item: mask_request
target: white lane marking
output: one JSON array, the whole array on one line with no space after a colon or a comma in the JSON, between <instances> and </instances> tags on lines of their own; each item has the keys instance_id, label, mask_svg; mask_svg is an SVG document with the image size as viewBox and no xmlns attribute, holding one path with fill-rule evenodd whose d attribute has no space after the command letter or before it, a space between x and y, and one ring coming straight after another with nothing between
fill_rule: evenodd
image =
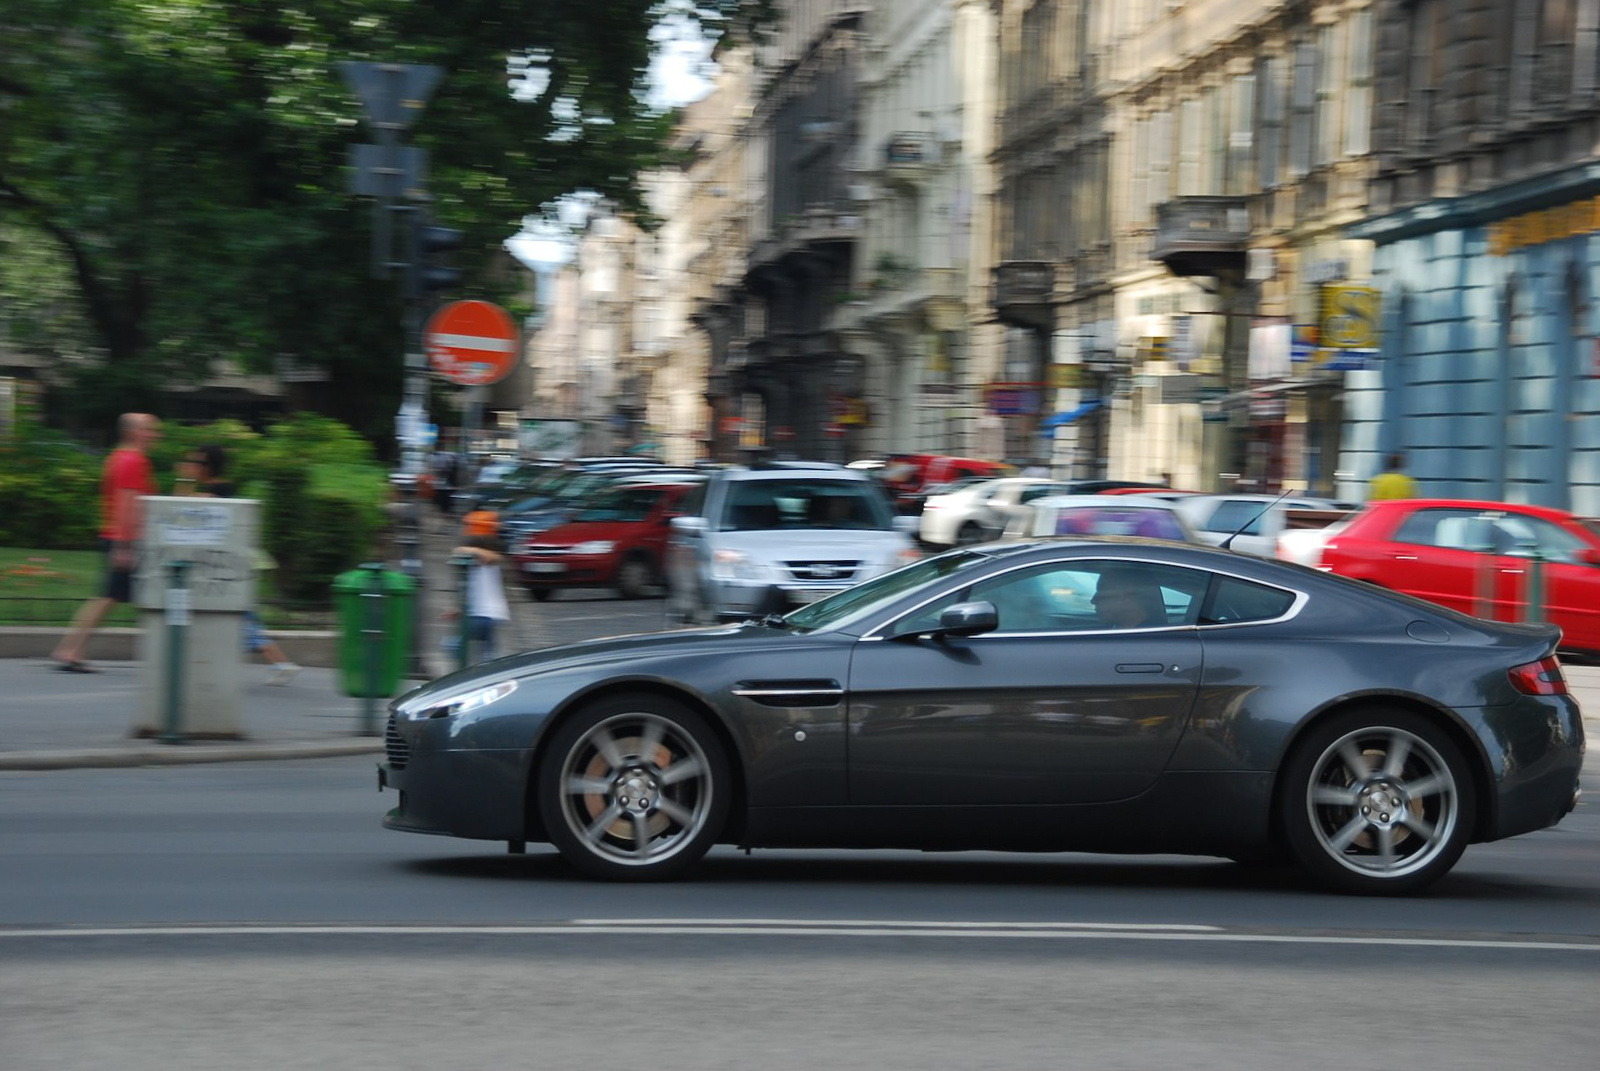
<instances>
[{"instance_id":1,"label":"white lane marking","mask_svg":"<svg viewBox=\"0 0 1600 1071\"><path fill-rule=\"evenodd\" d=\"M1209 925L1088 922L1047 922L1017 921L1008 922L966 921L832 920L734 918L617 918L613 919L573 919L571 925L600 927L627 926L685 926L798 927L913 928L971 930L1003 929L1008 930L1040 929L1045 930L1072 929L1101 930L1221 932L1223 927Z\"/></svg>"},{"instance_id":2,"label":"white lane marking","mask_svg":"<svg viewBox=\"0 0 1600 1071\"><path fill-rule=\"evenodd\" d=\"M973 938L1116 940L1378 947L1489 949L1536 951L1600 952L1600 942L1527 941L1439 938L1304 936L1281 934L1162 932L1122 930L964 929L816 926L593 926L555 924L531 926L398 926L394 925L127 927L28 929L0 929L0 938L31 938L238 936L544 936L611 934L666 936L794 936Z\"/></svg>"},{"instance_id":3,"label":"white lane marking","mask_svg":"<svg viewBox=\"0 0 1600 1071\"><path fill-rule=\"evenodd\" d=\"M428 337L428 342L434 346L502 353L509 353L515 350L515 341L499 338L451 334L433 334Z\"/></svg>"}]
</instances>

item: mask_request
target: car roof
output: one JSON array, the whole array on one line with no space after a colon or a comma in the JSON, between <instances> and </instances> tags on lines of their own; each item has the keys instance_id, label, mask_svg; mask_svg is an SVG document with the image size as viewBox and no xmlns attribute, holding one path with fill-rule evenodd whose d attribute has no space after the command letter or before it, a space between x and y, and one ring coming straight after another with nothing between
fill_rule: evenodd
<instances>
[{"instance_id":1,"label":"car roof","mask_svg":"<svg viewBox=\"0 0 1600 1071\"><path fill-rule=\"evenodd\" d=\"M1110 497L1094 494L1063 494L1036 499L1030 504L1036 507L1116 509L1139 508L1158 509L1176 513L1175 503L1159 498L1135 495L1114 496Z\"/></svg>"},{"instance_id":2,"label":"car roof","mask_svg":"<svg viewBox=\"0 0 1600 1071\"><path fill-rule=\"evenodd\" d=\"M851 469L830 463L790 462L771 462L759 467L726 469L717 474L720 478L728 480L790 479L800 476L815 476L843 482L873 483L872 477L861 470Z\"/></svg>"},{"instance_id":3,"label":"car roof","mask_svg":"<svg viewBox=\"0 0 1600 1071\"><path fill-rule=\"evenodd\" d=\"M1529 504L1463 499L1435 498L1431 499L1414 498L1408 499L1382 500L1368 503L1365 508L1372 511L1426 508L1445 508L1513 512L1555 520L1578 519L1581 515L1557 508Z\"/></svg>"}]
</instances>

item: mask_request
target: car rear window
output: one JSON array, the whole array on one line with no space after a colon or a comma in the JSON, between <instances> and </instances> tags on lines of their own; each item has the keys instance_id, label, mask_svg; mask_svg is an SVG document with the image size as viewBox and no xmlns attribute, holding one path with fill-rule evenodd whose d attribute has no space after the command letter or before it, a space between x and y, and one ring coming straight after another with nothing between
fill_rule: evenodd
<instances>
[{"instance_id":1,"label":"car rear window","mask_svg":"<svg viewBox=\"0 0 1600 1071\"><path fill-rule=\"evenodd\" d=\"M582 510L573 517L573 522L640 522L647 519L651 511L666 492L659 488L625 488L611 491L598 496L589 507Z\"/></svg>"},{"instance_id":2,"label":"car rear window","mask_svg":"<svg viewBox=\"0 0 1600 1071\"><path fill-rule=\"evenodd\" d=\"M1246 500L1232 500L1219 503L1202 527L1209 532L1230 534L1236 532L1245 535L1259 535L1266 511L1270 503Z\"/></svg>"},{"instance_id":3,"label":"car rear window","mask_svg":"<svg viewBox=\"0 0 1600 1071\"><path fill-rule=\"evenodd\" d=\"M1122 535L1186 541L1186 534L1182 525L1170 511L1162 509L1112 506L1061 509L1056 513L1054 535Z\"/></svg>"},{"instance_id":4,"label":"car rear window","mask_svg":"<svg viewBox=\"0 0 1600 1071\"><path fill-rule=\"evenodd\" d=\"M736 481L731 484L725 503L721 525L722 530L751 531L782 529L817 529L886 530L892 524L887 506L878 492L864 481L805 478Z\"/></svg>"}]
</instances>

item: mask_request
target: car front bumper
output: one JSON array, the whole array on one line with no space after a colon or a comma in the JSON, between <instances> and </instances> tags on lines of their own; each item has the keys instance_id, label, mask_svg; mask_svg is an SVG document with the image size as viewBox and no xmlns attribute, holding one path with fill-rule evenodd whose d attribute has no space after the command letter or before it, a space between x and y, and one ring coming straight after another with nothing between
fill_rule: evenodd
<instances>
[{"instance_id":1,"label":"car front bumper","mask_svg":"<svg viewBox=\"0 0 1600 1071\"><path fill-rule=\"evenodd\" d=\"M529 748L460 750L435 747L430 724L406 725L390 720L386 736L386 761L377 766L378 791L393 790L399 792L399 804L384 815L382 826L395 830L489 840L541 840L536 821L531 819L527 792L532 754Z\"/></svg>"},{"instance_id":2,"label":"car front bumper","mask_svg":"<svg viewBox=\"0 0 1600 1071\"><path fill-rule=\"evenodd\" d=\"M822 583L787 582L734 579L709 581L708 592L712 610L720 619L735 620L771 613L782 613L838 593L848 586L875 574L862 570L863 575L846 582Z\"/></svg>"}]
</instances>

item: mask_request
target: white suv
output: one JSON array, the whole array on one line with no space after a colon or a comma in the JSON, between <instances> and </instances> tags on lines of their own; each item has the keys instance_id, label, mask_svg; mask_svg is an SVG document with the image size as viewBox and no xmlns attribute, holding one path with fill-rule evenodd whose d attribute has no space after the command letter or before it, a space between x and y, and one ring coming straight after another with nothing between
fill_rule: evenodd
<instances>
[{"instance_id":1,"label":"white suv","mask_svg":"<svg viewBox=\"0 0 1600 1071\"><path fill-rule=\"evenodd\" d=\"M909 534L917 524L916 518L896 516L881 488L864 472L822 463L774 462L751 468L733 468L714 472L703 491L684 501L684 514L673 519L667 555L668 611L682 621L738 620L793 609L915 560L918 556Z\"/></svg>"}]
</instances>

